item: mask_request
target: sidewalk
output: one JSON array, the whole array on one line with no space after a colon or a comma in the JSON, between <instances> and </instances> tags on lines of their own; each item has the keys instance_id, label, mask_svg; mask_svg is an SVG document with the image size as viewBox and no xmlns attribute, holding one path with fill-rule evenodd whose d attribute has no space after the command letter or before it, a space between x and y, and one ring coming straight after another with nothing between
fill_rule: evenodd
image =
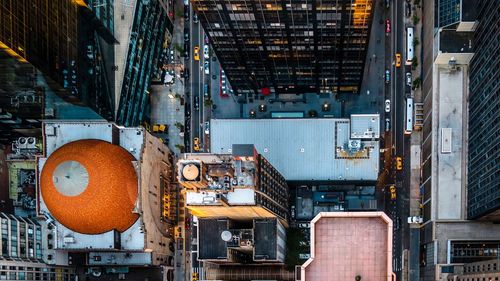
<instances>
[{"instance_id":1,"label":"sidewalk","mask_svg":"<svg viewBox=\"0 0 500 281\"><path fill-rule=\"evenodd\" d=\"M415 131L415 129L411 135L410 216L420 216L420 167L421 166L420 154L421 154L422 131ZM414 38L419 40L420 42L422 37L422 23L421 20L415 26L413 25L413 20L412 20L413 15L415 15L421 19L422 18L422 13L420 8L415 7L412 2L412 17L406 19L406 26L414 26ZM414 81L417 78L421 77L421 72L422 72L422 54L421 46L423 46L420 44L415 49L415 56L418 58L419 67L412 71L412 76ZM414 99L415 103L419 103L422 102L422 93L420 88L413 90Z\"/></svg>"},{"instance_id":2,"label":"sidewalk","mask_svg":"<svg viewBox=\"0 0 500 281\"><path fill-rule=\"evenodd\" d=\"M184 124L184 105L180 103L184 95L184 79L180 77L180 72L183 67L183 60L182 55L175 47L176 43L183 47L183 17L176 16L174 22L174 29L172 37L172 42L168 48L174 50L174 59L175 63L167 66L170 69L174 69L175 73L175 83L171 85L152 85L150 97L151 99L151 124L164 124L168 125L168 133L159 136L168 139L168 147L177 155L181 154L178 146L184 146L184 138L180 130L174 125L178 122ZM183 2L179 0L176 4L177 9L183 9Z\"/></svg>"},{"instance_id":3,"label":"sidewalk","mask_svg":"<svg viewBox=\"0 0 500 281\"><path fill-rule=\"evenodd\" d=\"M411 142L410 151L410 205L409 216L421 216L420 203L420 191L421 155L422 131L415 131L415 129L411 135L410 144ZM420 266L419 262L420 256L420 224L410 224L410 242L408 262L408 278L404 280L412 281L416 281L420 279ZM414 39L417 39L422 42L422 13L421 7L415 7L412 0L412 13L411 17L405 19L406 26L414 26ZM414 70L412 70L412 76L414 81L417 78L421 77L423 60L422 59L422 43L414 48L415 55L418 59L419 66ZM421 87L414 90L413 93L415 103L422 103L422 96ZM415 26L413 23L413 14L420 18L420 20Z\"/></svg>"}]
</instances>

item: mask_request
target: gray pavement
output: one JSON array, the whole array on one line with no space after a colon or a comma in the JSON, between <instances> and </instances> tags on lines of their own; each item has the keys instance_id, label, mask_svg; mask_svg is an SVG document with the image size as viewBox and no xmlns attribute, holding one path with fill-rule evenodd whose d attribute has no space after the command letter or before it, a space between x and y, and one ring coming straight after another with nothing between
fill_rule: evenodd
<instances>
[{"instance_id":1,"label":"gray pavement","mask_svg":"<svg viewBox=\"0 0 500 281\"><path fill-rule=\"evenodd\" d=\"M151 106L151 124L164 124L168 125L168 134L158 136L169 139L168 147L177 155L181 152L180 151L177 145L184 145L184 138L180 131L174 124L178 122L184 124L184 106L181 102L181 100L184 96L184 82L180 76L180 72L183 67L181 54L179 52L174 46L177 44L183 45L183 21L182 17L176 17L174 21L174 29L170 49L174 50L174 62L172 62L166 67L169 69L174 69L176 78L173 85L152 85L152 88L150 96ZM178 0L177 6L182 8L183 2Z\"/></svg>"}]
</instances>

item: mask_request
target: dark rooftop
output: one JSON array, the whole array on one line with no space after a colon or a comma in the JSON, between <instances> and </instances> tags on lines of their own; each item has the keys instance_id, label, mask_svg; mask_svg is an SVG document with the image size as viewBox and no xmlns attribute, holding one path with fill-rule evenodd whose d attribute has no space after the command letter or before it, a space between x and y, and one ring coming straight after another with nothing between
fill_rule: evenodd
<instances>
[{"instance_id":1,"label":"dark rooftop","mask_svg":"<svg viewBox=\"0 0 500 281\"><path fill-rule=\"evenodd\" d=\"M254 220L254 241L255 245L254 256L254 260L277 260L277 242L276 238L277 226L277 219L272 219L268 220L264 219L262 220Z\"/></svg>"},{"instance_id":2,"label":"dark rooftop","mask_svg":"<svg viewBox=\"0 0 500 281\"><path fill-rule=\"evenodd\" d=\"M461 21L467 21L465 22L475 21L477 18L477 0L462 0L461 15Z\"/></svg>"},{"instance_id":3,"label":"dark rooftop","mask_svg":"<svg viewBox=\"0 0 500 281\"><path fill-rule=\"evenodd\" d=\"M440 50L444 53L473 53L473 32L458 32L453 29L449 30L445 28L440 34Z\"/></svg>"},{"instance_id":4,"label":"dark rooftop","mask_svg":"<svg viewBox=\"0 0 500 281\"><path fill-rule=\"evenodd\" d=\"M222 241L221 234L223 231L228 229L228 219L199 219L198 226L199 234L199 259L227 259L227 249L226 242Z\"/></svg>"}]
</instances>

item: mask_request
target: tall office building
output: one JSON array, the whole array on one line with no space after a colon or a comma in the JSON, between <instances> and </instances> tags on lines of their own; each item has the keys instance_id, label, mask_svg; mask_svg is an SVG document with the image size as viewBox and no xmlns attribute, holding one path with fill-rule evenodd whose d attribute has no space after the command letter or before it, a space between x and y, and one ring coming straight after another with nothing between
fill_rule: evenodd
<instances>
[{"instance_id":1,"label":"tall office building","mask_svg":"<svg viewBox=\"0 0 500 281\"><path fill-rule=\"evenodd\" d=\"M29 63L39 70L38 76L48 77L46 82L40 83L36 72L31 76L33 87L40 86L46 90L49 88L66 101L82 106L88 106L103 118L114 121L125 126L136 126L148 118L149 102L148 90L151 78L163 63L162 50L168 46L173 28L172 21L168 14L172 14L173 1L157 0L118 1L110 0L41 0L31 1L25 0L17 1L9 0L0 2L0 49L23 63ZM51 103L47 103L44 113L60 119L83 119L76 117L60 116L61 112ZM8 98L17 97L16 91L9 91Z\"/></svg>"},{"instance_id":2,"label":"tall office building","mask_svg":"<svg viewBox=\"0 0 500 281\"><path fill-rule=\"evenodd\" d=\"M500 179L498 168L500 164L500 139L499 135L500 129L500 57L499 43L500 33L500 11L497 1L478 1L478 24L474 38L474 44L475 52L471 62L469 112L469 148L468 171L468 208L467 213L469 219L482 219L500 222L500 190L498 186Z\"/></svg>"},{"instance_id":3,"label":"tall office building","mask_svg":"<svg viewBox=\"0 0 500 281\"><path fill-rule=\"evenodd\" d=\"M277 1L248 1L242 0L226 1L193 0L193 5L210 39L212 45L236 93L252 94L267 93L304 93L341 92L356 93L360 89L372 18L372 0L367 0Z\"/></svg>"},{"instance_id":4,"label":"tall office building","mask_svg":"<svg viewBox=\"0 0 500 281\"><path fill-rule=\"evenodd\" d=\"M288 225L288 187L284 178L262 155L257 153L253 145L248 144L232 145L231 154L184 154L177 162L177 177L179 182L185 189L185 204L187 208L197 218L197 229L196 240L198 260L219 265L213 273L219 280L228 271L247 277L260 276L254 279L273 279L270 274L278 272L284 273L283 264L285 260L286 242L286 233L285 229ZM244 274L240 271L244 266L245 270ZM261 275L251 275L257 273Z\"/></svg>"},{"instance_id":5,"label":"tall office building","mask_svg":"<svg viewBox=\"0 0 500 281\"><path fill-rule=\"evenodd\" d=\"M467 126L474 123L474 82L468 77L474 70L474 56L482 56L474 41L475 33L480 32L476 19L482 11L476 10L478 2L473 0L452 1L448 0L423 0L423 17L426 21L423 27L422 41L423 49L422 98L424 117L423 117L421 157L421 183L420 187L423 224L419 227L420 251L419 263L421 269L409 268L421 280L445 280L453 274L458 273L458 265L489 260L496 257L499 245L498 236L500 229L499 225L470 219L469 213L471 194L468 187L471 177L470 169L481 169L486 161L471 163L470 153L474 152L469 144L473 138L474 128ZM415 264L416 257L410 256L409 265ZM495 143L484 143L486 149L490 146L494 149ZM487 80L483 80L480 86L486 88ZM493 120L487 125L494 130Z\"/></svg>"}]
</instances>

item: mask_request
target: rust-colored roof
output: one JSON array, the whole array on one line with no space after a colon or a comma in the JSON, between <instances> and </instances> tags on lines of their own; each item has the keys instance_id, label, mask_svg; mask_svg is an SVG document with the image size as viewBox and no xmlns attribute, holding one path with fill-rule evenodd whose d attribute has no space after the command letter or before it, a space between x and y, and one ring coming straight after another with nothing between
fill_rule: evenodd
<instances>
[{"instance_id":1,"label":"rust-colored roof","mask_svg":"<svg viewBox=\"0 0 500 281\"><path fill-rule=\"evenodd\" d=\"M121 147L99 140L79 140L65 145L53 152L47 160L42 170L40 182L43 199L50 212L56 220L73 231L86 234L100 234L115 229L122 232L129 228L138 218L137 214L132 213L137 198L138 188L138 179L133 165L134 157ZM89 183L83 192L74 196L67 196L59 192L54 183L54 172L61 163L70 161L76 162L85 168L89 178L79 182ZM70 181L69 188L73 187Z\"/></svg>"}]
</instances>

